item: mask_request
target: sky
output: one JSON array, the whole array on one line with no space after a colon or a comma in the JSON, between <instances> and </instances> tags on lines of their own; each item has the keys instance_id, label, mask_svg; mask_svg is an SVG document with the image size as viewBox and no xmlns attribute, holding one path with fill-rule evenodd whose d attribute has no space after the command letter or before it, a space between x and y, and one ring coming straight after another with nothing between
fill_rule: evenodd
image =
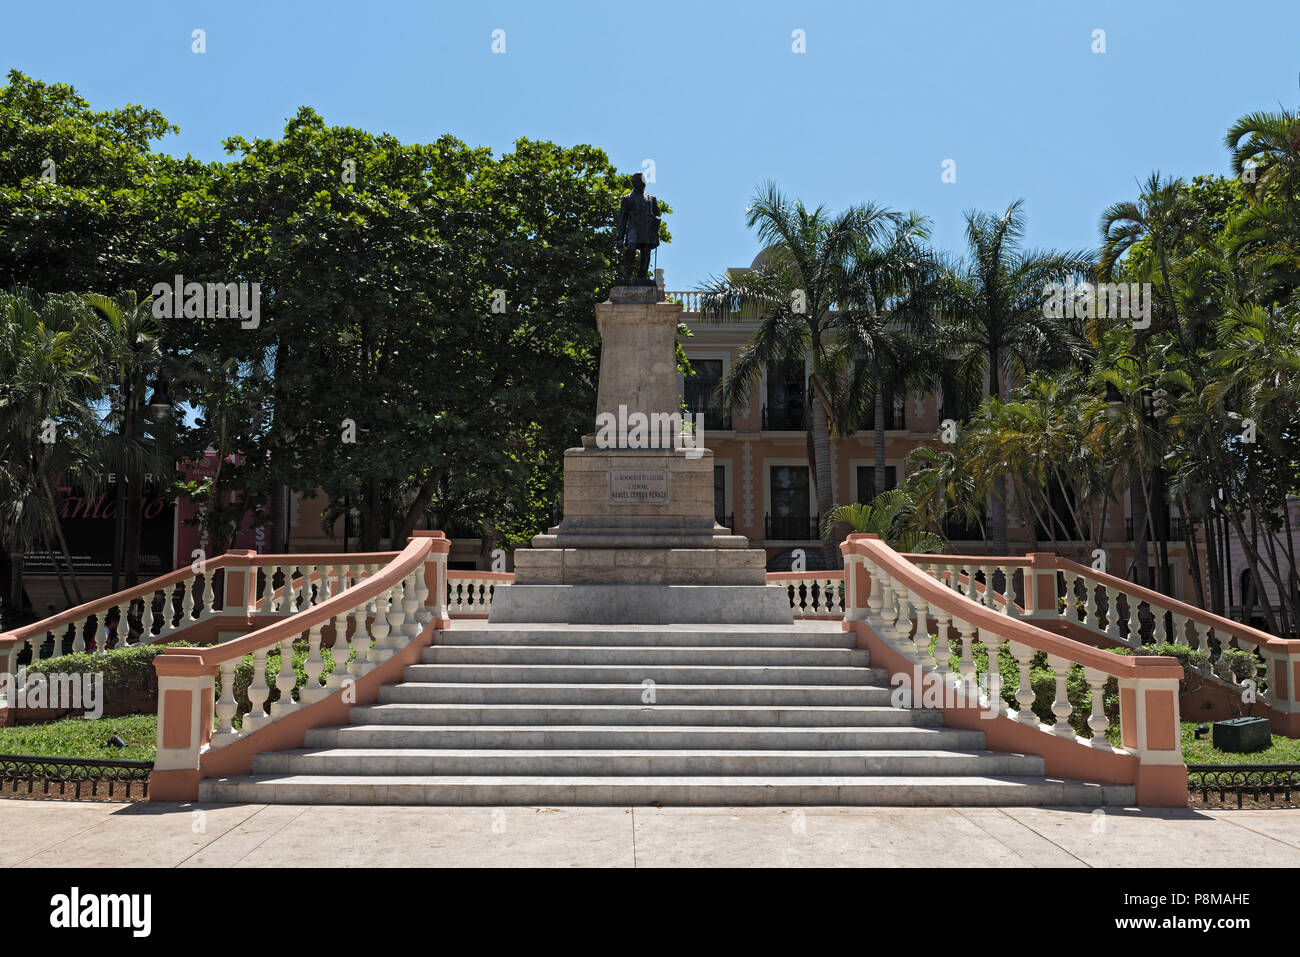
<instances>
[{"instance_id":1,"label":"sky","mask_svg":"<svg viewBox=\"0 0 1300 957\"><path fill-rule=\"evenodd\" d=\"M1300 97L1300 0L1261 0L1250 5L1196 0L1036 0L995 2L766 0L629 3L553 0L442 2L218 0L33 3L4 0L0 4L0 64L48 82L69 82L98 110L134 103L156 108L182 130L157 148L209 161L225 158L220 141L231 135L275 137L300 105L311 105L330 123L390 133L407 142L429 142L446 133L501 154L519 137L598 145L627 173L654 165L651 191L670 205L673 242L657 251L669 289L691 289L730 266L748 265L759 249L744 212L758 185L771 179L793 198L834 209L869 201L929 215L937 247L962 250L964 210L1000 211L1023 197L1029 247L1066 249L1095 248L1099 216L1110 203L1130 198L1152 170L1184 177L1229 171L1223 132L1242 114L1296 107ZM202 29L206 52L194 53L194 31Z\"/></svg>"}]
</instances>

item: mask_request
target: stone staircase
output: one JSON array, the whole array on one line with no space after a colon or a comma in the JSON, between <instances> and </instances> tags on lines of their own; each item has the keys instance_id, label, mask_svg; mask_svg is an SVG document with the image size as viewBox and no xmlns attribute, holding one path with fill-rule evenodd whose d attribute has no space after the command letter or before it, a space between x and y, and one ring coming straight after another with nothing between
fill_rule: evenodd
<instances>
[{"instance_id":1,"label":"stone staircase","mask_svg":"<svg viewBox=\"0 0 1300 957\"><path fill-rule=\"evenodd\" d=\"M310 731L304 749L258 754L249 775L203 780L199 800L210 802L336 804L541 805L1074 805L1133 804L1133 788L1046 778L1041 757L985 751L983 732L944 728L940 712L892 708L886 675L836 622L801 621L790 625L656 625L490 624L485 621L458 621L373 705L353 708L349 725Z\"/></svg>"}]
</instances>

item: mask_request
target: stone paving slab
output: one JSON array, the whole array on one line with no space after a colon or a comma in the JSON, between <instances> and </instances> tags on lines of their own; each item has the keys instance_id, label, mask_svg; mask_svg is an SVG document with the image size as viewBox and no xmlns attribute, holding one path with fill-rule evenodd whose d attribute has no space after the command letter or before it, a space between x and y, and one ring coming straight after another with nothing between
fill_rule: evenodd
<instances>
[{"instance_id":1,"label":"stone paving slab","mask_svg":"<svg viewBox=\"0 0 1300 957\"><path fill-rule=\"evenodd\" d=\"M688 867L692 866L1219 867L1227 859L1238 865L1300 867L1300 810L1157 810L1072 808L774 807L616 808L594 807L400 807L221 805L0 800L0 865L85 867L478 866Z\"/></svg>"}]
</instances>

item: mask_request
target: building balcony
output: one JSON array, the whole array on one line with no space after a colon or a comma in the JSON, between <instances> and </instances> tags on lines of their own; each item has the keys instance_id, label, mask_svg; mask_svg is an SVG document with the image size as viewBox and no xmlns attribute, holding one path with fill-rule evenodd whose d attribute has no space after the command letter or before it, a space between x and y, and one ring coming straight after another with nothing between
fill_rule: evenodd
<instances>
[{"instance_id":1,"label":"building balcony","mask_svg":"<svg viewBox=\"0 0 1300 957\"><path fill-rule=\"evenodd\" d=\"M765 539L769 541L820 541L820 517L798 516L773 516L768 513L765 517Z\"/></svg>"}]
</instances>

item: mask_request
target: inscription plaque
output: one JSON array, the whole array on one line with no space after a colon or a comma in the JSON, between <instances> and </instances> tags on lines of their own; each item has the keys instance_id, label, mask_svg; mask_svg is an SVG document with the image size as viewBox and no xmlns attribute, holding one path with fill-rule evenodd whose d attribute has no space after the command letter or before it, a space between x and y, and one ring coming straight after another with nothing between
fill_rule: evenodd
<instances>
[{"instance_id":1,"label":"inscription plaque","mask_svg":"<svg viewBox=\"0 0 1300 957\"><path fill-rule=\"evenodd\" d=\"M659 468L618 468L609 470L609 492L611 504L632 505L669 505L669 474L667 469Z\"/></svg>"}]
</instances>

